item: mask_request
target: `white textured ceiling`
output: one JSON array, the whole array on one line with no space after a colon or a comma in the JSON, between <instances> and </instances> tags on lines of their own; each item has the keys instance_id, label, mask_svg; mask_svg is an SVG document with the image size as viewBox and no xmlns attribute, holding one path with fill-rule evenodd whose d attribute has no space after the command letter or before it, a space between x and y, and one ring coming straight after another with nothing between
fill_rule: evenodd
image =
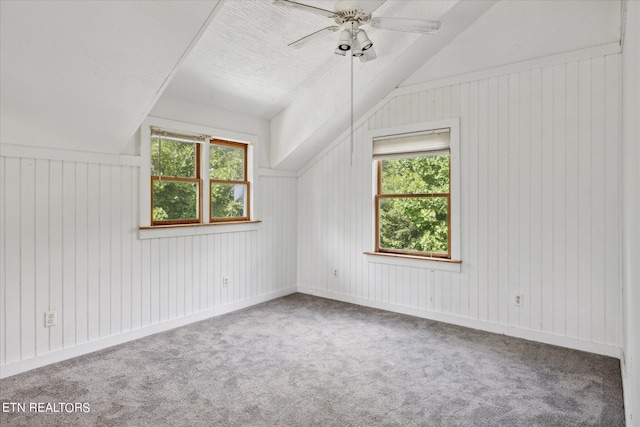
<instances>
[{"instance_id":1,"label":"white textured ceiling","mask_svg":"<svg viewBox=\"0 0 640 427\"><path fill-rule=\"evenodd\" d=\"M210 26L183 64L165 92L167 96L181 98L189 101L240 112L259 117L270 119L303 93L312 84L345 59L333 53L340 34L329 32L300 49L288 48L288 44L311 33L336 23L327 18L295 9L274 5L271 0L226 0ZM297 0L302 3L330 10L352 6L368 7L379 2L363 0L340 1L332 0ZM388 0L375 12L374 16L403 16L402 11L410 2L403 0ZM377 35L383 34L367 25L366 29L375 43ZM428 4L450 4L456 2L431 0Z\"/></svg>"}]
</instances>

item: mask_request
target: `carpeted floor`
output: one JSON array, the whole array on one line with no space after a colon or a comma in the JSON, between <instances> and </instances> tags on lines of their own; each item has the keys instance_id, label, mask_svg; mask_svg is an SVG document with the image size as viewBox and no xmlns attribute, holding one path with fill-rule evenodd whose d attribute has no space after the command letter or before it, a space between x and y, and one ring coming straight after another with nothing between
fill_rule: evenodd
<instances>
[{"instance_id":1,"label":"carpeted floor","mask_svg":"<svg viewBox=\"0 0 640 427\"><path fill-rule=\"evenodd\" d=\"M182 426L277 426L578 426L624 426L624 417L619 360L458 327L443 323L297 294L2 380L0 384L0 401L27 403L26 413L0 413L1 426L19 425ZM28 413L30 403L88 403L91 411L75 413Z\"/></svg>"}]
</instances>

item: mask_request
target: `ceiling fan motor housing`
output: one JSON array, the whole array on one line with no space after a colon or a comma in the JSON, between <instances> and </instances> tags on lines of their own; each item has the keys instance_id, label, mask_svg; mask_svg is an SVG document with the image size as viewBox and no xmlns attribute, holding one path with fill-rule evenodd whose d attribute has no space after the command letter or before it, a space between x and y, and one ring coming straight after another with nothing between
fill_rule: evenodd
<instances>
[{"instance_id":1,"label":"ceiling fan motor housing","mask_svg":"<svg viewBox=\"0 0 640 427\"><path fill-rule=\"evenodd\" d=\"M358 9L350 9L344 11L336 12L333 18L336 23L340 25L350 22L355 22L359 24L368 23L371 19L371 14L365 11Z\"/></svg>"}]
</instances>

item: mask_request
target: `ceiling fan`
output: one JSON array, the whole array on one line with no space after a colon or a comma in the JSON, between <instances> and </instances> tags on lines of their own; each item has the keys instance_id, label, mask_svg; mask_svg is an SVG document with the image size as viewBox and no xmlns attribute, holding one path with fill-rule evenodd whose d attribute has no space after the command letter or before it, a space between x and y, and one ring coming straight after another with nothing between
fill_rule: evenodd
<instances>
[{"instance_id":1,"label":"ceiling fan","mask_svg":"<svg viewBox=\"0 0 640 427\"><path fill-rule=\"evenodd\" d=\"M419 33L424 34L436 34L440 26L440 21L387 17L373 17L372 13L387 0L340 0L332 11L304 4L291 0L273 0L273 4L289 7L326 17L333 20L337 25L329 26L319 30L289 44L288 46L294 48L301 48L312 40L325 35L325 33L341 31L335 53L344 57L349 50L354 57L359 57L361 62L369 62L377 57L373 48L373 44L361 26L368 24L377 29Z\"/></svg>"}]
</instances>

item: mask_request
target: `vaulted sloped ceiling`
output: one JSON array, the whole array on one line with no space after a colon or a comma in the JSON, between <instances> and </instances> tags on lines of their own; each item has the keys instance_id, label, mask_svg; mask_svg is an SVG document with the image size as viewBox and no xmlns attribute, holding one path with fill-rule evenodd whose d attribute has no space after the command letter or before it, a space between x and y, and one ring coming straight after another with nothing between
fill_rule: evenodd
<instances>
[{"instance_id":1,"label":"vaulted sloped ceiling","mask_svg":"<svg viewBox=\"0 0 640 427\"><path fill-rule=\"evenodd\" d=\"M0 1L1 26L0 47L0 139L2 143L119 154L158 98L184 58L201 35L217 11L219 1L197 1L185 2L163 1Z\"/></svg>"},{"instance_id":2,"label":"vaulted sloped ceiling","mask_svg":"<svg viewBox=\"0 0 640 427\"><path fill-rule=\"evenodd\" d=\"M271 0L225 0L216 17L167 88L165 95L169 98L178 98L190 102L239 112L271 121L271 167L296 170L347 127L349 122L350 79L349 74L350 58L333 54L339 34L328 32L299 49L287 48L288 43L335 23L327 18L295 9L274 5ZM379 59L364 64L354 60L354 96L356 116L363 114L492 6L497 0L460 1L456 0L387 0L381 4L380 0L296 0L301 3L329 10L342 10L354 7L375 9L374 16L441 20L443 24L439 34L433 36L377 30L368 25L364 27L374 44Z\"/></svg>"},{"instance_id":3,"label":"vaulted sloped ceiling","mask_svg":"<svg viewBox=\"0 0 640 427\"><path fill-rule=\"evenodd\" d=\"M270 123L271 167L296 170L349 127L350 113L349 58L332 54L339 34L330 32L299 50L288 48L286 44L333 23L327 18L272 4L272 0L154 1L1 1L0 8L0 137L1 143L120 154L163 92L167 100L179 98L192 105L203 105L241 113ZM442 20L441 31L435 37L367 28L379 58L366 64L354 61L354 101L356 120L398 85L406 85L467 71L616 40L619 1L581 1L415 0L386 0L373 15ZM379 5L379 0L297 0L302 3L333 10L337 7ZM511 37L526 42L518 46Z\"/></svg>"},{"instance_id":4,"label":"vaulted sloped ceiling","mask_svg":"<svg viewBox=\"0 0 640 427\"><path fill-rule=\"evenodd\" d=\"M349 125L349 57L333 55L338 33L329 33L298 50L286 47L290 42L332 24L327 18L272 4L272 0L163 1L28 1L0 1L1 13L0 65L1 93L0 139L1 143L119 154L131 141L131 137L161 96L232 111L271 122L271 167L296 170ZM444 24L438 35L430 36L366 28L378 54L377 60L364 64L354 61L356 116L364 113L491 7L498 0L386 0L375 12L375 16L406 17L439 20ZM303 3L332 10L338 7L376 7L380 0L297 0Z\"/></svg>"}]
</instances>

